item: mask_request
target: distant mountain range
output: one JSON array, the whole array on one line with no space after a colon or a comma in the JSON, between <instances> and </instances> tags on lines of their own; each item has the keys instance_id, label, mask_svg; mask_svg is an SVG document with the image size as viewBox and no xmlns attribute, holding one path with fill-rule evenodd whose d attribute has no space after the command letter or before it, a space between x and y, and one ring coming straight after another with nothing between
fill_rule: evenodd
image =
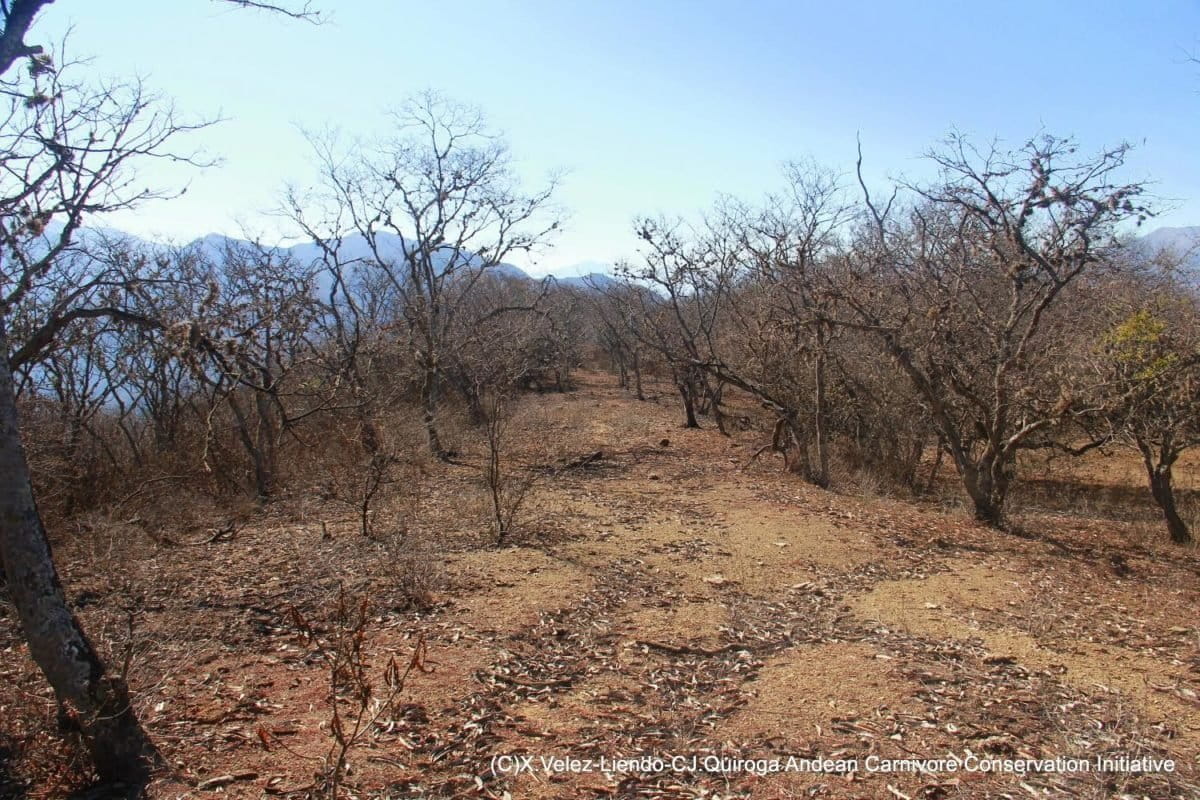
<instances>
[{"instance_id":1,"label":"distant mountain range","mask_svg":"<svg viewBox=\"0 0 1200 800\"><path fill-rule=\"evenodd\" d=\"M1145 255L1152 256L1162 254L1179 263L1180 267L1189 272L1200 274L1200 225L1190 227L1165 227L1157 229L1136 240L1136 245Z\"/></svg>"},{"instance_id":2,"label":"distant mountain range","mask_svg":"<svg viewBox=\"0 0 1200 800\"><path fill-rule=\"evenodd\" d=\"M566 286L584 289L602 289L616 281L611 274L611 266L600 262L588 261L566 266L558 271L564 276L559 278L552 273L547 276ZM373 259L374 255L365 238L360 234L353 234L344 238L341 244L340 256L345 261L360 259L364 261ZM229 246L249 246L250 242L217 234L211 234L191 243L188 247L197 247L211 255L217 255ZM403 258L405 240L396 234L382 233L377 239L380 255L385 258L399 260ZM321 258L322 253L318 245L308 242L297 244L281 249L302 264L313 263ZM500 263L491 268L497 275L526 280L538 280L519 267L509 263ZM454 251L447 248L439 255L443 264L449 263ZM478 256L471 259L478 262Z\"/></svg>"},{"instance_id":3,"label":"distant mountain range","mask_svg":"<svg viewBox=\"0 0 1200 800\"><path fill-rule=\"evenodd\" d=\"M578 288L602 288L616 281L610 274L611 267L601 262L587 261L563 267L557 272L563 276L558 278L552 273L543 277L551 277L561 284ZM75 241L85 247L90 243L97 244L105 239L127 240L151 250L164 247L162 243L154 242L116 229L103 227L85 227L76 232ZM220 234L209 234L184 245L185 249L195 248L210 258L217 258L228 248L240 249L254 246L249 241ZM372 260L375 256L365 238L360 233L344 237L338 254L343 263ZM298 263L308 265L319 261L323 254L320 247L310 242L303 242L278 248L281 253L291 256ZM396 234L380 233L377 238L379 253L384 259L402 260L406 240ZM502 262L490 268L495 274L511 278L534 281L544 279L534 277L516 265ZM58 239L63 223L55 222L48 225L42 239L46 248ZM455 251L448 247L435 254L434 258L442 268L452 260ZM472 254L467 257L467 262L481 263L482 258Z\"/></svg>"},{"instance_id":4,"label":"distant mountain range","mask_svg":"<svg viewBox=\"0 0 1200 800\"><path fill-rule=\"evenodd\" d=\"M584 289L603 290L618 283L611 273L592 272L584 275L571 276L555 280L562 285Z\"/></svg>"},{"instance_id":5,"label":"distant mountain range","mask_svg":"<svg viewBox=\"0 0 1200 800\"><path fill-rule=\"evenodd\" d=\"M376 256L365 237L359 234L345 236L340 245L339 256L343 263L373 260ZM207 255L218 256L228 247L251 247L251 242L217 234L210 234L191 243L188 247L197 247ZM396 234L382 233L376 237L377 254L383 259L401 261L404 257L405 247L413 249L413 244ZM319 246L310 242L306 242L280 248L281 252L290 256L299 264L307 265L319 261L323 254ZM531 276L517 266L506 263L499 263L491 268L495 274L532 281ZM433 259L439 271L450 265L455 259L455 250L446 246L433 254ZM482 258L473 254L458 255L457 266L482 263Z\"/></svg>"},{"instance_id":6,"label":"distant mountain range","mask_svg":"<svg viewBox=\"0 0 1200 800\"><path fill-rule=\"evenodd\" d=\"M1182 270L1200 276L1200 226L1186 227L1162 227L1134 240L1133 246L1149 256L1164 254L1178 263ZM586 261L562 267L548 275L562 285L582 289L605 289L617 283L612 265L597 261ZM367 260L373 256L363 237L356 234L343 240L343 256L348 259L361 258ZM284 249L302 263L310 263L321 256L319 248L312 243L301 243ZM402 257L401 237L391 234L381 234L379 238L381 254L392 259ZM229 243L246 245L243 241L211 233L192 244L218 251ZM493 268L499 274L509 277L531 280L537 280L513 264L503 263ZM449 249L444 257L448 260L450 256Z\"/></svg>"},{"instance_id":7,"label":"distant mountain range","mask_svg":"<svg viewBox=\"0 0 1200 800\"><path fill-rule=\"evenodd\" d=\"M1149 256L1163 254L1178 262L1182 270L1200 277L1200 226L1159 228L1135 240L1132 246ZM584 261L557 269L558 277L553 272L548 275L562 285L582 289L604 289L617 283L611 264L595 261ZM219 255L227 247L250 246L250 242L218 234L210 234L190 242L189 247L195 247L211 256ZM355 234L345 237L340 248L343 261L371 260L374 256L364 237ZM304 265L320 260L322 253L318 246L310 242L279 248ZM151 247L161 246L121 231L105 228L83 228L78 237L84 244L89 237L124 237ZM402 259L404 239L394 234L379 234L378 242L381 255L387 258ZM513 264L502 263L492 267L498 275L525 280L539 280ZM46 232L46 237L55 237L57 225L52 224ZM447 247L441 261L447 263L454 252Z\"/></svg>"}]
</instances>

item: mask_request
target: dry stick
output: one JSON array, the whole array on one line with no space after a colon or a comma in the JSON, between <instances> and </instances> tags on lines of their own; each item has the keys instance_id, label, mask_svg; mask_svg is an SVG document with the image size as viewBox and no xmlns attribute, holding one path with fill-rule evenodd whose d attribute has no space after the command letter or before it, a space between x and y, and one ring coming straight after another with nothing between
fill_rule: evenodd
<instances>
[{"instance_id":1,"label":"dry stick","mask_svg":"<svg viewBox=\"0 0 1200 800\"><path fill-rule=\"evenodd\" d=\"M155 477L142 482L138 489L123 498L116 503L113 508L115 510L120 508L147 490L151 485L162 482L172 480L179 480L191 478L191 475L183 474L185 475L167 475Z\"/></svg>"},{"instance_id":2,"label":"dry stick","mask_svg":"<svg viewBox=\"0 0 1200 800\"><path fill-rule=\"evenodd\" d=\"M231 541L235 538L238 531L235 522L231 521L217 530L208 539L195 543L196 545L205 544L211 544L222 540Z\"/></svg>"},{"instance_id":3,"label":"dry stick","mask_svg":"<svg viewBox=\"0 0 1200 800\"><path fill-rule=\"evenodd\" d=\"M711 657L741 650L751 650L751 648L740 644L732 644L712 649L686 645L677 645L640 639L635 641L639 645L677 655L696 655Z\"/></svg>"}]
</instances>

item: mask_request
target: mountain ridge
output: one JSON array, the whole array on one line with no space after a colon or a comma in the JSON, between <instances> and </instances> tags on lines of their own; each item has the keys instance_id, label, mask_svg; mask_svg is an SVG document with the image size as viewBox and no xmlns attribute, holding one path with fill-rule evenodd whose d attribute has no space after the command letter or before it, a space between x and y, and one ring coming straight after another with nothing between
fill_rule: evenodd
<instances>
[{"instance_id":1,"label":"mountain ridge","mask_svg":"<svg viewBox=\"0 0 1200 800\"><path fill-rule=\"evenodd\" d=\"M1130 245L1148 257L1165 256L1186 271L1200 275L1200 226L1163 226L1133 240ZM502 262L488 268L497 274L520 280L539 281L550 278L561 285L578 289L601 291L617 283L613 266L604 262L589 260L562 266L541 276L534 276L514 264ZM226 247L253 247L252 241L218 233L208 233L181 245L184 249L197 248L211 256L216 255ZM170 245L106 226L85 226L78 231L83 241L92 236L126 238L150 248L162 248ZM360 233L344 236L341 245L343 256L347 262L374 259L374 254ZM289 245L279 245L276 249L293 257L305 264L313 264L320 260L322 253L319 246L311 242L300 241ZM383 232L378 238L380 253L386 258L402 258L405 239L396 234ZM44 235L47 242L52 241L62 223L51 223ZM453 251L447 247L443 264L450 260ZM469 264L471 256L463 264Z\"/></svg>"}]
</instances>

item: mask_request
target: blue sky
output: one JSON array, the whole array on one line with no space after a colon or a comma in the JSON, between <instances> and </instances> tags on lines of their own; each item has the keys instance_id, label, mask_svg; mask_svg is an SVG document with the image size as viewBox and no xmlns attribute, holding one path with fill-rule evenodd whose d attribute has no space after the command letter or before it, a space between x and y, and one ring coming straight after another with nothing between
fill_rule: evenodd
<instances>
[{"instance_id":1,"label":"blue sky","mask_svg":"<svg viewBox=\"0 0 1200 800\"><path fill-rule=\"evenodd\" d=\"M1200 157L1195 148L1200 112L1200 67L1187 61L1200 50L1200 2L1183 2L874 2L542 1L403 2L378 0L313 0L329 19L318 27L203 0L123 0L119 4L58 0L43 14L29 41L54 42L71 26L70 54L95 57L90 68L101 75L140 75L188 115L225 118L192 142L224 160L220 167L186 173L155 167L141 174L152 185L190 183L187 195L107 221L136 234L186 240L211 232L279 234L279 222L269 216L284 183L311 178L311 157L298 127L338 126L351 134L379 132L385 110L426 87L482 107L492 124L506 134L524 178L534 184L555 168L568 171L558 199L571 215L555 246L520 264L535 272L555 271L584 260L609 262L637 251L630 220L639 213L696 213L722 192L753 198L778 186L781 161L809 157L845 170L853 166L856 133L862 136L870 180L925 174L919 155L952 129L1017 144L1040 131L1076 136L1086 148L1127 140L1136 144L1128 176L1155 180L1157 194L1177 202L1155 225L1200 225Z\"/></svg>"}]
</instances>

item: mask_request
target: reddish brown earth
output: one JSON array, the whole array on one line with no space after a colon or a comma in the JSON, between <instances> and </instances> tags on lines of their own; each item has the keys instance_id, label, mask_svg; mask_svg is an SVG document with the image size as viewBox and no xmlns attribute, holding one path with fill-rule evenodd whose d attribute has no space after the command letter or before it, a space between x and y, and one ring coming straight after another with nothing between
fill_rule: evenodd
<instances>
[{"instance_id":1,"label":"reddish brown earth","mask_svg":"<svg viewBox=\"0 0 1200 800\"><path fill-rule=\"evenodd\" d=\"M600 376L587 376L577 392L527 397L512 430L528 445L514 460L562 465L598 449L603 457L576 469L548 471L533 492L515 544L489 543L474 452L466 446L460 464L430 468L406 546L428 554L413 561L361 537L345 511L312 501L269 508L225 540L188 530L151 540L135 525L108 524L88 533L60 536L58 552L71 598L113 665L127 661L139 711L174 771L151 786L152 797L300 797L312 786L331 747L330 667L299 629L301 619L326 643L338 632L333 612L339 588L371 602L362 646L376 699L388 692L381 675L390 658L405 667L421 639L426 659L350 751L344 797L704 797L709 798L1200 797L1200 558L1170 545L1144 509L1123 522L1030 500L1018 536L980 529L958 509L807 487L766 455L748 465L764 434L682 430L672 398L637 403ZM18 637L11 609L0 604L0 794L29 798L64 797L84 782L75 754L53 730L50 697ZM1120 756L1174 759L1177 771L1098 773L869 772L865 759L940 758L972 754L987 759ZM859 761L856 772L753 774L743 769L544 773L539 756L592 760L637 756L762 759L825 757ZM1097 460L1071 474L1061 463L1037 465L1046 481L1097 483L1135 491L1137 474ZM407 605L396 583L414 570L441 573L424 610ZM496 775L493 756L533 755L533 774Z\"/></svg>"}]
</instances>

